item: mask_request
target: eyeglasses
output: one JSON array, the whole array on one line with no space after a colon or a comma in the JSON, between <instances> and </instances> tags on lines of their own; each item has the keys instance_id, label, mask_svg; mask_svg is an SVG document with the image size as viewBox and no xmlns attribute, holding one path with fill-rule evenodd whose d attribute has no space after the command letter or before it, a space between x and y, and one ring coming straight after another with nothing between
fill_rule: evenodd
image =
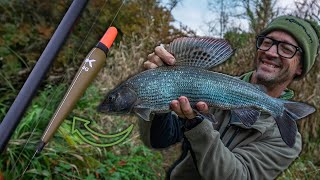
<instances>
[{"instance_id":1,"label":"eyeglasses","mask_svg":"<svg viewBox=\"0 0 320 180\"><path fill-rule=\"evenodd\" d=\"M264 51L268 51L273 45L276 45L277 47L277 54L280 56L284 58L288 58L289 59L293 57L296 53L298 51L302 53L303 52L301 48L292 44L286 42L274 40L274 39L264 36L257 36L256 43L256 47L260 50Z\"/></svg>"}]
</instances>

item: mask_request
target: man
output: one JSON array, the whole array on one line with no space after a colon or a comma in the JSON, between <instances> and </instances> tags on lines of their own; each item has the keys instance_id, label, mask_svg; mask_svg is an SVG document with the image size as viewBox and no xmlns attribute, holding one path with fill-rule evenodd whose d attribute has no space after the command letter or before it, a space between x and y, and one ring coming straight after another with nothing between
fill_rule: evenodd
<instances>
[{"instance_id":1,"label":"man","mask_svg":"<svg viewBox=\"0 0 320 180\"><path fill-rule=\"evenodd\" d=\"M283 141L273 117L266 113L262 113L257 121L251 128L247 128L227 111L209 109L205 102L197 102L196 107L199 112L213 113L218 123L214 124L208 120L196 115L190 105L187 97L181 96L177 100L173 100L170 105L173 113L161 114L155 114L150 122L140 121L140 131L143 142L153 148L165 148L182 140L182 155L174 164L167 174L168 179L265 179L274 179L291 164L301 151L301 135L297 133L295 145L290 149ZM244 81L265 86L268 95L276 98L291 99L294 93L286 87L294 80L303 77L311 68L315 61L318 54L319 42L319 30L317 26L305 20L292 16L283 16L275 19L261 33L257 38L256 66L254 71L246 74L241 77ZM143 65L148 69L164 65L174 65L175 58L162 47L158 46L152 54L148 55L148 60Z\"/></svg>"}]
</instances>

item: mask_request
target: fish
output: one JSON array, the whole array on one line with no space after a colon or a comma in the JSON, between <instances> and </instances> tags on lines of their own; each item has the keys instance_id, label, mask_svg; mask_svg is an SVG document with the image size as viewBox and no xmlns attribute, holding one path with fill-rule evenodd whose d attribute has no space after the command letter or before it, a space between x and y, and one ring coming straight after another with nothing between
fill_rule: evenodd
<instances>
[{"instance_id":1,"label":"fish","mask_svg":"<svg viewBox=\"0 0 320 180\"><path fill-rule=\"evenodd\" d=\"M206 102L210 107L231 111L231 115L239 119L245 126L250 127L256 122L262 112L267 112L274 118L279 129L282 139L290 147L294 147L297 130L296 120L302 119L315 111L312 106L304 103L285 100L274 98L266 94L265 88L261 85L248 83L236 77L221 73L208 70L224 62L234 54L235 49L224 39L205 37L182 37L173 40L170 44L165 46L166 50L175 56L177 62L172 66L163 66L153 69L146 70L135 75L127 79L108 93L105 98L98 107L99 112L110 114L127 114L134 113L144 120L149 121L150 117L153 113L157 113L170 112L170 102L175 99L181 96L186 96L189 100L191 106L195 109L195 104L200 101ZM213 116L203 115L212 119L214 120Z\"/></svg>"}]
</instances>

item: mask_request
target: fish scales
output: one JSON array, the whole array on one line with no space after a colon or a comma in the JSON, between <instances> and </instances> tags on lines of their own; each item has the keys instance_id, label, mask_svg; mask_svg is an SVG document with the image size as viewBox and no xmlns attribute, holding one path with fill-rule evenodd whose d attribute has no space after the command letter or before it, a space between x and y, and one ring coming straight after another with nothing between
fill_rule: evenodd
<instances>
[{"instance_id":1,"label":"fish scales","mask_svg":"<svg viewBox=\"0 0 320 180\"><path fill-rule=\"evenodd\" d=\"M141 102L139 107L153 107L155 111L160 111L169 110L169 105L172 100L182 96L188 97L193 106L198 101L207 102L209 106L220 107L218 108L228 109L246 107L253 107L268 110L270 113L276 110L276 112L281 112L281 106L274 108L274 102L272 98L268 98L257 88L247 83L239 83L239 79L233 78L233 77L197 68L191 67L178 66L176 67L163 67L146 71L133 78L129 79L127 82L130 86L134 88ZM257 99L261 99L263 103L258 103ZM246 95L250 92L250 96ZM229 88L233 86L235 88Z\"/></svg>"},{"instance_id":2,"label":"fish scales","mask_svg":"<svg viewBox=\"0 0 320 180\"><path fill-rule=\"evenodd\" d=\"M143 119L149 121L151 112L157 112L168 111L170 102L175 99L181 96L187 96L193 107L199 101L204 101L210 106L222 109L230 109L231 116L238 118L245 126L250 127L256 122L260 114L257 109L266 111L272 115L278 126L282 138L289 147L293 147L297 131L297 126L295 121L303 118L314 112L315 108L304 103L294 102L273 98L264 93L263 89L230 76L219 73L212 72L207 70L220 64L227 60L235 51L228 42L222 39L194 37L195 38L182 37L174 40L169 45L165 45L165 49L174 55L176 60L174 67L162 67L140 73L124 82L108 93L103 102L99 105L98 109L100 112L121 114L130 113L134 113Z\"/></svg>"}]
</instances>

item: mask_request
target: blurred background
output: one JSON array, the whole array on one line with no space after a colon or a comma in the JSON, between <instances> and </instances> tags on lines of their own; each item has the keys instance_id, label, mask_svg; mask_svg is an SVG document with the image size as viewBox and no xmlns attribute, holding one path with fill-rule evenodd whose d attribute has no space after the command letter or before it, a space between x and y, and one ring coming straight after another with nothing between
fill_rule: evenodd
<instances>
[{"instance_id":1,"label":"blurred background","mask_svg":"<svg viewBox=\"0 0 320 180\"><path fill-rule=\"evenodd\" d=\"M47 125L83 60L99 40L109 26L122 3L120 0L95 0L89 2L73 29L71 34L52 65L41 85L36 95L11 139L5 152L0 155L0 179L55 179L163 179L168 168L180 154L179 145L160 151L146 148L140 141L137 124L138 118L134 116L107 116L96 111L97 106L108 91L133 74L143 71L142 64L155 47L161 43L169 43L172 39L182 36L213 36L227 39L237 50L232 59L212 70L237 76L254 69L255 37L273 18L285 14L311 18L320 24L320 2L316 0L294 0L286 1L264 0L201 0L197 1L183 0L126 0L113 24L120 32L108 55L105 66L52 139L39 156L32 159L29 169L27 166ZM27 0L0 0L0 120L1 122L28 76L72 1L68 0L55 1ZM320 179L319 131L320 83L320 63L319 58L309 74L301 80L294 82L290 87L296 91L294 100L306 102L316 107L317 112L299 122L298 126L303 138L303 150L300 157L277 179ZM86 144L78 137L70 133L73 117L85 118L93 122L92 128L104 134L118 133L134 123L134 130L124 142L108 148L99 148ZM88 134L93 141L104 143L105 139ZM25 175L21 176L26 169Z\"/></svg>"}]
</instances>

